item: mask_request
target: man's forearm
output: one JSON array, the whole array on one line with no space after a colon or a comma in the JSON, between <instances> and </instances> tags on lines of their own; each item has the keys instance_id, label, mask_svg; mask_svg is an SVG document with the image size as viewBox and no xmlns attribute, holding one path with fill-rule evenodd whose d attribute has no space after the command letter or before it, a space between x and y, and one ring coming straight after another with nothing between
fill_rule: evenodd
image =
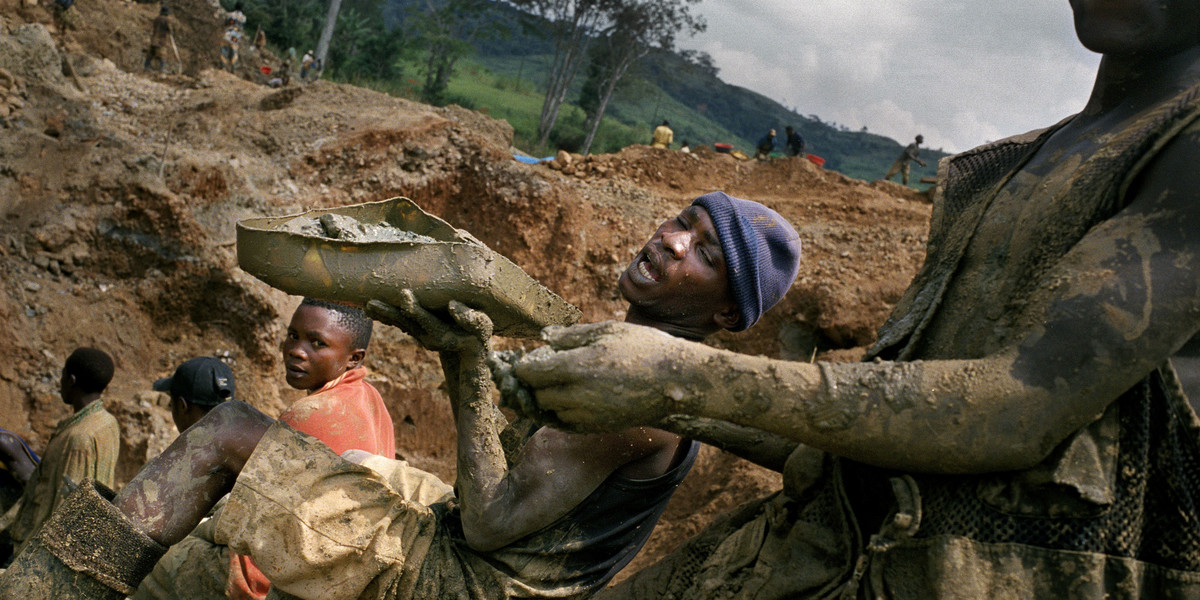
<instances>
[{"instance_id":1,"label":"man's forearm","mask_svg":"<svg viewBox=\"0 0 1200 600\"><path fill-rule=\"evenodd\" d=\"M491 400L491 376L482 354L470 354L461 357L457 382L449 387L457 387L457 485L465 529L470 544L475 525L484 522L483 514L503 492L507 470L507 464L499 433L504 425L502 416Z\"/></svg>"},{"instance_id":2,"label":"man's forearm","mask_svg":"<svg viewBox=\"0 0 1200 600\"><path fill-rule=\"evenodd\" d=\"M799 445L796 441L760 429L738 425L729 422L682 415L672 415L662 422L659 428L675 433L689 439L700 441L736 455L755 464L781 473L787 460Z\"/></svg>"},{"instance_id":3,"label":"man's forearm","mask_svg":"<svg viewBox=\"0 0 1200 600\"><path fill-rule=\"evenodd\" d=\"M1062 438L1097 416L1105 406L1069 408L1070 400L1059 396L1057 404L1051 391L1023 385L1013 379L1001 358L961 361L814 364L783 361L716 351L689 374L672 379L689 383L666 388L667 397L679 397L675 412L754 427L843 456L881 466L936 472L976 472L1022 468L1038 463Z\"/></svg>"}]
</instances>

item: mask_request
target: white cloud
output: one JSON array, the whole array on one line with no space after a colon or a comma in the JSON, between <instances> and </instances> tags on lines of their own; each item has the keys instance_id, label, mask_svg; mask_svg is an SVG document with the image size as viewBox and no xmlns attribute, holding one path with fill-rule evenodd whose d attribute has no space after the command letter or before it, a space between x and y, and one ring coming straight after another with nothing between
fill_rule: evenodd
<instances>
[{"instance_id":1,"label":"white cloud","mask_svg":"<svg viewBox=\"0 0 1200 600\"><path fill-rule=\"evenodd\" d=\"M697 8L708 19L708 31L682 45L710 52L725 81L752 89L807 113L857 129L863 127L904 142L920 131L929 145L955 151L1050 124L1080 109L1085 101L1099 60L1075 41L1068 3L1064 0L1014 0L970 3L935 0L707 0Z\"/></svg>"}]
</instances>

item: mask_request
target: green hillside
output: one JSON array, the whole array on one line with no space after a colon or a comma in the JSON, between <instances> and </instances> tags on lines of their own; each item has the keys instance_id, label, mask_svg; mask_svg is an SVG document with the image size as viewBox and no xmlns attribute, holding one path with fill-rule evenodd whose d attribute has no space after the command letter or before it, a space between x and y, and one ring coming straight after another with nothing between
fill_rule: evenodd
<instances>
[{"instance_id":1,"label":"green hillside","mask_svg":"<svg viewBox=\"0 0 1200 600\"><path fill-rule=\"evenodd\" d=\"M799 114L760 94L722 81L717 74L674 53L653 52L631 71L612 99L592 152L611 152L633 143L649 143L651 129L665 118L670 121L677 143L686 140L693 146L722 142L752 156L754 143L772 127L778 131L777 145L782 148L784 126L792 125L806 138L808 151L825 159L825 167L867 181L881 178L909 140L901 142L864 131L852 131ZM447 100L507 120L516 130L516 147L529 153L534 150L537 123L552 46L543 33L549 29L530 17L501 6L492 21L509 33L476 42L474 54L461 62L448 86ZM556 149L578 150L585 136L583 111L573 104L564 105L551 139L550 154ZM929 165L923 168L914 163L910 183L915 186L922 176L934 176L937 161L944 153L922 148L922 157ZM581 74L567 99L575 102L583 78ZM403 68L409 75L420 71L416 63Z\"/></svg>"}]
</instances>

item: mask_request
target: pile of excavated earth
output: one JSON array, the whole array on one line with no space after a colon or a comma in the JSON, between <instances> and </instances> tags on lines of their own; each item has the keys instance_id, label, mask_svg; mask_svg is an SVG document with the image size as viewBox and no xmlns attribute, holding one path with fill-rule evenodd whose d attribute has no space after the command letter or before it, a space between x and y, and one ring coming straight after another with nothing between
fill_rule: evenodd
<instances>
[{"instance_id":1,"label":"pile of excavated earth","mask_svg":"<svg viewBox=\"0 0 1200 600\"><path fill-rule=\"evenodd\" d=\"M404 196L481 240L583 311L584 322L624 317L615 280L657 225L699 194L718 189L770 205L794 223L805 246L800 276L786 299L747 334L716 336L718 347L794 360L856 360L923 260L930 207L921 193L898 185L851 179L799 158L754 162L712 152L683 153L636 145L611 155L565 156L533 166L514 161L509 124L457 107L437 108L327 81L274 89L255 77L257 63L274 59L250 54L237 75L216 69L219 8L211 0L176 0L172 6L182 67L163 74L142 72L142 60L158 5L108 0L77 2L78 28L61 32L44 0L0 0L0 318L8 330L5 360L0 361L0 426L25 436L36 450L43 448L56 422L70 411L56 395L62 360L78 345L106 349L117 361L117 375L104 398L123 426L119 480L124 481L176 436L163 396L149 386L192 355L218 355L234 366L238 397L274 415L301 394L284 383L278 344L297 298L274 289L238 269L234 234L237 220ZM400 456L451 481L454 476L453 426L435 357L395 330L379 325L367 361L373 382L391 407ZM781 487L779 476L707 447L634 568L649 563L723 512ZM533 340L502 340L504 347L534 346Z\"/></svg>"}]
</instances>

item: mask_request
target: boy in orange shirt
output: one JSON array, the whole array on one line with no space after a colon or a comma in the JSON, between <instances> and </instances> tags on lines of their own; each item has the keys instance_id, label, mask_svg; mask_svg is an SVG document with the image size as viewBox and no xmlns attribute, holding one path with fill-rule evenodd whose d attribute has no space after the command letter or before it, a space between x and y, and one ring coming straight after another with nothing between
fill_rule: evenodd
<instances>
[{"instance_id":1,"label":"boy in orange shirt","mask_svg":"<svg viewBox=\"0 0 1200 600\"><path fill-rule=\"evenodd\" d=\"M352 448L388 457L396 456L393 423L378 391L365 380L366 370L362 365L372 330L372 320L359 308L305 297L294 313L281 346L287 383L293 388L306 390L311 394L294 403L280 415L279 420L322 441L338 455ZM228 597L237 600L264 600L269 590L270 582L257 568L248 556L231 553Z\"/></svg>"}]
</instances>

